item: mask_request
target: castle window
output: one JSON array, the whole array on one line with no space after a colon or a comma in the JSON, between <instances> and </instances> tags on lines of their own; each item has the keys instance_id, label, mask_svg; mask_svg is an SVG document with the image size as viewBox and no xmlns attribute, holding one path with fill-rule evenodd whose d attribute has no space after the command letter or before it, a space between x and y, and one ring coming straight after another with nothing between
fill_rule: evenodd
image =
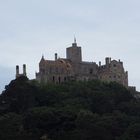
<instances>
[{"instance_id":1,"label":"castle window","mask_svg":"<svg viewBox=\"0 0 140 140\"><path fill-rule=\"evenodd\" d=\"M111 79L111 76L108 77Z\"/></svg>"},{"instance_id":2,"label":"castle window","mask_svg":"<svg viewBox=\"0 0 140 140\"><path fill-rule=\"evenodd\" d=\"M116 64L112 65L115 67L116 67Z\"/></svg>"},{"instance_id":3,"label":"castle window","mask_svg":"<svg viewBox=\"0 0 140 140\"><path fill-rule=\"evenodd\" d=\"M64 79L65 82L67 80L65 76Z\"/></svg>"},{"instance_id":4,"label":"castle window","mask_svg":"<svg viewBox=\"0 0 140 140\"><path fill-rule=\"evenodd\" d=\"M90 69L89 72L91 75L93 73L93 69Z\"/></svg>"},{"instance_id":5,"label":"castle window","mask_svg":"<svg viewBox=\"0 0 140 140\"><path fill-rule=\"evenodd\" d=\"M40 69L40 72L43 74L45 74L45 70L44 69Z\"/></svg>"},{"instance_id":6,"label":"castle window","mask_svg":"<svg viewBox=\"0 0 140 140\"><path fill-rule=\"evenodd\" d=\"M114 75L114 78L116 78L116 75Z\"/></svg>"},{"instance_id":7,"label":"castle window","mask_svg":"<svg viewBox=\"0 0 140 140\"><path fill-rule=\"evenodd\" d=\"M55 77L53 75L53 81L55 84Z\"/></svg>"}]
</instances>

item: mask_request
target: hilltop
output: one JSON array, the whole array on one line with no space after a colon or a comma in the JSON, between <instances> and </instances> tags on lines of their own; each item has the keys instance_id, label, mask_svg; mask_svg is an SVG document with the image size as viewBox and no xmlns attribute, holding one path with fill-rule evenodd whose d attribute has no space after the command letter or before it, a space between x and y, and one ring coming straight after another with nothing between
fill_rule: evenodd
<instances>
[{"instance_id":1,"label":"hilltop","mask_svg":"<svg viewBox=\"0 0 140 140\"><path fill-rule=\"evenodd\" d=\"M113 82L108 83L97 80L90 81L86 82L67 82L63 84L48 84L46 85L40 84L35 81L31 81L26 77L22 76L12 81L5 87L5 91L0 95L0 139L3 140L16 139L25 140L37 140L41 139L54 140L103 140L139 140L140 138L140 101L133 96L137 93L135 91L131 92L121 85L117 83Z\"/></svg>"}]
</instances>

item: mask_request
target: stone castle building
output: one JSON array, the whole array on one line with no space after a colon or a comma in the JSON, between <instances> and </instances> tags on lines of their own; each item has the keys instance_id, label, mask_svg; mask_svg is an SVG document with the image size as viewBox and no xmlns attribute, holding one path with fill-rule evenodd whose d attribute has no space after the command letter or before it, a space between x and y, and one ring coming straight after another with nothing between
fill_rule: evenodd
<instances>
[{"instance_id":1,"label":"stone castle building","mask_svg":"<svg viewBox=\"0 0 140 140\"><path fill-rule=\"evenodd\" d=\"M128 72L124 70L123 63L124 62L113 60L112 61L110 57L105 58L105 65L101 65L101 62L99 62L99 64L94 63L96 62L88 62L82 61L82 50L80 46L78 46L75 38L74 42L70 48L69 46L66 50L66 58L58 58L56 53L55 55L55 60L46 60L43 55L39 64L39 71L40 72L36 73L36 80L40 81L38 82L51 83L62 83L68 81L86 81L90 80L97 79L108 82L113 81L117 82L125 86L126 87L128 87Z\"/></svg>"}]
</instances>

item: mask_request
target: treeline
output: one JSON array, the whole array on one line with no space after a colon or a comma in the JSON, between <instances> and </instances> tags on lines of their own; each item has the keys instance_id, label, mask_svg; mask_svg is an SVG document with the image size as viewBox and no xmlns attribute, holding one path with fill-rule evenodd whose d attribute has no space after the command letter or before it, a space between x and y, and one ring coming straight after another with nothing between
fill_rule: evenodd
<instances>
[{"instance_id":1,"label":"treeline","mask_svg":"<svg viewBox=\"0 0 140 140\"><path fill-rule=\"evenodd\" d=\"M25 77L19 77L19 78L10 82L10 84L5 87L5 91L0 95L0 140L42 140L40 139L49 140L140 140L140 103L139 99L134 98L134 94L121 85L114 83L105 83L100 81L78 82L71 82L59 85L42 85L34 81L30 81Z\"/></svg>"}]
</instances>

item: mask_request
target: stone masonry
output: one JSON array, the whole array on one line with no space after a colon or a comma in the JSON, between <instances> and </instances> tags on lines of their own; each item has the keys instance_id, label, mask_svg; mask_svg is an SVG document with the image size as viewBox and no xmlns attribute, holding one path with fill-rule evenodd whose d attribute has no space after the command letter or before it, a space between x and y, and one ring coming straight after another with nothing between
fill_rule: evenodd
<instances>
[{"instance_id":1,"label":"stone masonry","mask_svg":"<svg viewBox=\"0 0 140 140\"><path fill-rule=\"evenodd\" d=\"M38 82L51 83L62 83L68 81L86 81L90 80L97 79L108 82L114 81L119 83L125 86L126 87L128 87L128 72L124 70L123 63L124 62L113 60L112 61L110 57L105 58L105 65L101 65L101 62L99 62L99 65L94 62L88 62L82 61L82 50L80 46L77 46L76 40L75 38L74 42L70 48L69 46L66 50L66 58L57 58L57 54L55 54L55 60L45 60L44 56L43 55L39 64L39 71L40 72L36 73L36 80L40 81Z\"/></svg>"}]
</instances>

